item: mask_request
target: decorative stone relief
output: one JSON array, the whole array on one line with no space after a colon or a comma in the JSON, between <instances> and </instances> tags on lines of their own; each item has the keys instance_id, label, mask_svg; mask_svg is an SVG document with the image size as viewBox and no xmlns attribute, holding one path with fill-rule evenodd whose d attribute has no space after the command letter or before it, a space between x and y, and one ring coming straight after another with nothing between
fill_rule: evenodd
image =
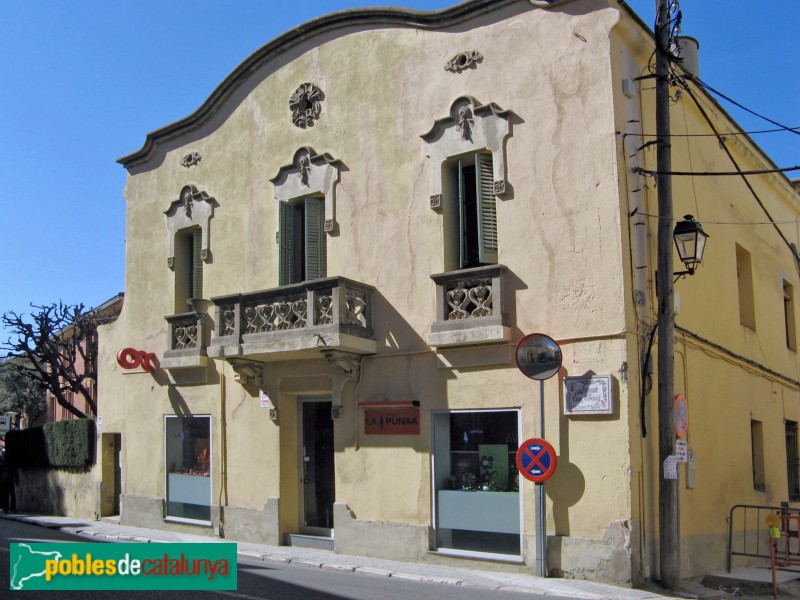
<instances>
[{"instance_id":1,"label":"decorative stone relief","mask_svg":"<svg viewBox=\"0 0 800 600\"><path fill-rule=\"evenodd\" d=\"M184 156L181 160L181 165L187 168L198 165L202 158L198 152L190 152Z\"/></svg>"},{"instance_id":2,"label":"decorative stone relief","mask_svg":"<svg viewBox=\"0 0 800 600\"><path fill-rule=\"evenodd\" d=\"M173 324L173 331L172 350L179 350L196 348L198 343L198 329L196 317L192 317L178 321Z\"/></svg>"},{"instance_id":3,"label":"decorative stone relief","mask_svg":"<svg viewBox=\"0 0 800 600\"><path fill-rule=\"evenodd\" d=\"M488 316L492 315L492 296L491 279L459 282L451 289L446 292L446 300L450 308L447 316L447 320L454 320Z\"/></svg>"},{"instance_id":4,"label":"decorative stone relief","mask_svg":"<svg viewBox=\"0 0 800 600\"><path fill-rule=\"evenodd\" d=\"M170 235L170 242L169 255L167 259L167 266L173 270L175 265L174 260L175 238L177 232L183 229L199 226L202 230L201 253L201 260L207 262L209 258L209 223L217 202L205 192L199 191L194 185L187 185L181 191L178 199L173 201L164 213L167 217L168 230Z\"/></svg>"},{"instance_id":5,"label":"decorative stone relief","mask_svg":"<svg viewBox=\"0 0 800 600\"><path fill-rule=\"evenodd\" d=\"M431 159L432 187L430 198L430 208L440 211L443 199L442 166L450 158L470 152L489 150L492 155L492 163L495 194L500 198L507 193L505 142L511 134L510 111L501 108L493 103L482 105L473 97L463 96L453 102L448 116L437 120L429 132L421 136L427 144L426 153Z\"/></svg>"},{"instance_id":6,"label":"decorative stone relief","mask_svg":"<svg viewBox=\"0 0 800 600\"><path fill-rule=\"evenodd\" d=\"M473 68L477 66L477 63L482 62L483 56L479 51L472 49L461 52L448 61L443 69L453 72L458 73L468 68Z\"/></svg>"},{"instance_id":7,"label":"decorative stone relief","mask_svg":"<svg viewBox=\"0 0 800 600\"><path fill-rule=\"evenodd\" d=\"M461 133L462 140L468 141L472 141L471 130L474 125L474 120L472 117L472 111L466 106L462 106L458 112L458 121L455 128Z\"/></svg>"},{"instance_id":8,"label":"decorative stone relief","mask_svg":"<svg viewBox=\"0 0 800 600\"><path fill-rule=\"evenodd\" d=\"M254 385L260 388L263 384L263 374L264 376L263 364L257 362L234 358L230 358L228 362L234 370L234 380L243 385Z\"/></svg>"},{"instance_id":9,"label":"decorative stone relief","mask_svg":"<svg viewBox=\"0 0 800 600\"><path fill-rule=\"evenodd\" d=\"M295 126L302 128L312 127L317 119L319 119L321 111L321 103L324 98L323 92L315 85L311 83L304 83L298 87L291 97L289 103L290 110L292 111L292 119Z\"/></svg>"},{"instance_id":10,"label":"decorative stone relief","mask_svg":"<svg viewBox=\"0 0 800 600\"><path fill-rule=\"evenodd\" d=\"M309 178L311 167L310 159L308 154L305 154L300 157L299 162L298 169L298 173L303 184L307 186L309 185Z\"/></svg>"},{"instance_id":11,"label":"decorative stone relief","mask_svg":"<svg viewBox=\"0 0 800 600\"><path fill-rule=\"evenodd\" d=\"M360 380L361 372L361 356L355 354L333 350L323 350L322 354L332 368L333 374L331 419L339 419L343 414L342 392L344 385L348 380L357 385Z\"/></svg>"},{"instance_id":12,"label":"decorative stone relief","mask_svg":"<svg viewBox=\"0 0 800 600\"><path fill-rule=\"evenodd\" d=\"M311 147L302 147L295 154L291 164L281 167L277 175L270 180L274 185L275 191L275 198L279 201L285 202L314 195L323 195L325 202L325 208L324 231L330 234L335 233L337 225L335 218L335 187L339 180L340 161L327 153L317 154Z\"/></svg>"}]
</instances>

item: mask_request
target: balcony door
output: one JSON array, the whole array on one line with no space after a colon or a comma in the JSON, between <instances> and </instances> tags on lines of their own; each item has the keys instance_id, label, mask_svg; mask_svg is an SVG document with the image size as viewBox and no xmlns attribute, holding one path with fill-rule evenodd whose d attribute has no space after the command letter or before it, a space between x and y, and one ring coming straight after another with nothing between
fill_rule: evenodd
<instances>
[{"instance_id":1,"label":"balcony door","mask_svg":"<svg viewBox=\"0 0 800 600\"><path fill-rule=\"evenodd\" d=\"M334 466L334 446L333 421L331 417L332 402L327 398L303 398L301 402L301 424L300 447L302 492L300 496L302 523L301 533L316 535L331 536L333 529L333 504L335 497Z\"/></svg>"}]
</instances>

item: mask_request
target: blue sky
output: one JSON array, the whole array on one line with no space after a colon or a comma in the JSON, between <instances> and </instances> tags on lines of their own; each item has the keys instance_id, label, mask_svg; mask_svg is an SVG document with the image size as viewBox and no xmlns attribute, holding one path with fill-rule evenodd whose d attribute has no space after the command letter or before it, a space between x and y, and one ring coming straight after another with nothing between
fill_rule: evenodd
<instances>
[{"instance_id":1,"label":"blue sky","mask_svg":"<svg viewBox=\"0 0 800 600\"><path fill-rule=\"evenodd\" d=\"M361 0L306 0L302 3L261 0L0 0L0 257L0 311L27 311L29 303L69 302L95 306L124 289L124 187L127 175L115 159L141 148L146 133L191 114L238 63L279 34L314 17L343 8L394 4L431 11L453 5L452 0L399 0L392 2ZM800 20L800 1L778 0L758 4L745 0L682 0L684 34L699 38L701 78L746 106L791 127L799 126L800 70L797 24ZM800 135L772 133L754 137L779 166L800 165ZM772 127L723 103L747 131ZM631 0L629 4L652 26L655 0Z\"/></svg>"}]
</instances>

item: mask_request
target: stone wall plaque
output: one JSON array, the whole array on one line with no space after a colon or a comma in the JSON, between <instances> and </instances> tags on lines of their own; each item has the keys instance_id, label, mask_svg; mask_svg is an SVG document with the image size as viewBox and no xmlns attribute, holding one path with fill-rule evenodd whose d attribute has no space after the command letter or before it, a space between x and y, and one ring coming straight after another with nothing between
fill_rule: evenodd
<instances>
[{"instance_id":1,"label":"stone wall plaque","mask_svg":"<svg viewBox=\"0 0 800 600\"><path fill-rule=\"evenodd\" d=\"M612 379L611 375L596 375L592 376L564 377L564 415L608 415L613 414L613 398Z\"/></svg>"}]
</instances>

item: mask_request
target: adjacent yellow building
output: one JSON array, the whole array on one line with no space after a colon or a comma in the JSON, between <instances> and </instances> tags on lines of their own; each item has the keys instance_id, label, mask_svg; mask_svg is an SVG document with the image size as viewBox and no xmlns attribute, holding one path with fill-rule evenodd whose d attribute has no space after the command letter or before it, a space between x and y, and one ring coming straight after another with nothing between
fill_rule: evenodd
<instances>
[{"instance_id":1,"label":"adjacent yellow building","mask_svg":"<svg viewBox=\"0 0 800 600\"><path fill-rule=\"evenodd\" d=\"M426 562L481 561L482 568L530 571L536 559L534 485L518 475L515 458L519 444L544 432L559 461L547 485L548 568L552 574L628 583L658 576L658 447L654 373L646 361L655 311L656 216L655 171L653 80L648 77L653 35L622 1L612 0L472 0L430 14L400 9L351 9L316 19L268 43L235 69L193 115L149 134L143 148L119 160L127 170L126 301L119 319L101 330L99 505L103 515L119 509L123 523L268 543L316 545L344 553ZM800 411L794 291L798 287L798 193L784 174L772 173L741 178L722 175L674 178L675 215L692 214L711 236L699 273L676 282L675 390L687 400L689 464L679 466L683 576L691 576L724 566L730 506L800 500L796 434ZM703 90L691 81L672 106L674 171L727 172L736 170L716 138L684 135L720 131L728 151L743 171L774 169L774 165ZM540 388L515 366L515 344L534 331L549 335L562 347L562 368Z\"/></svg>"}]
</instances>

